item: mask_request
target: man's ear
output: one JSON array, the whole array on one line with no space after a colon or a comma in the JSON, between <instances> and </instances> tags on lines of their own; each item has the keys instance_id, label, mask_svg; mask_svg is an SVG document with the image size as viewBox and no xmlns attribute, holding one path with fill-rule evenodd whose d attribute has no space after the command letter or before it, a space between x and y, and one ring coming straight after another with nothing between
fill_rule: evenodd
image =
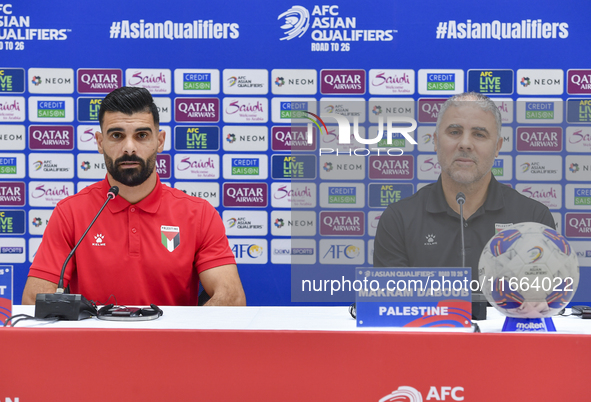
<instances>
[{"instance_id":1,"label":"man's ear","mask_svg":"<svg viewBox=\"0 0 591 402\"><path fill-rule=\"evenodd\" d=\"M103 149L102 145L103 137L102 132L98 131L96 132L95 133L95 139L97 143L98 152L101 154L103 154Z\"/></svg>"},{"instance_id":2,"label":"man's ear","mask_svg":"<svg viewBox=\"0 0 591 402\"><path fill-rule=\"evenodd\" d=\"M497 141L496 148L496 156L494 157L498 157L499 155L500 150L502 147L503 142L503 138L499 133L499 137Z\"/></svg>"},{"instance_id":3,"label":"man's ear","mask_svg":"<svg viewBox=\"0 0 591 402\"><path fill-rule=\"evenodd\" d=\"M437 133L435 130L433 134L434 151L435 152L437 152Z\"/></svg>"},{"instance_id":4,"label":"man's ear","mask_svg":"<svg viewBox=\"0 0 591 402\"><path fill-rule=\"evenodd\" d=\"M159 153L163 152L163 150L165 143L166 132L163 130L162 130L158 132L158 145L157 152Z\"/></svg>"}]
</instances>

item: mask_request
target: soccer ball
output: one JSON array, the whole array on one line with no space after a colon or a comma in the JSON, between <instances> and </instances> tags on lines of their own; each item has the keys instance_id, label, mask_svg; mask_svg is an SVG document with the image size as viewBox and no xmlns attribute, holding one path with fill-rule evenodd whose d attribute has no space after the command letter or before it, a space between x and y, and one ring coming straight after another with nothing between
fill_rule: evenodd
<instances>
[{"instance_id":1,"label":"soccer ball","mask_svg":"<svg viewBox=\"0 0 591 402\"><path fill-rule=\"evenodd\" d=\"M484 248L479 261L479 280L485 297L494 307L506 316L520 318L540 318L554 316L569 303L577 289L579 281L579 266L576 254L566 239L551 228L542 224L531 222L526 222L513 225L495 235Z\"/></svg>"}]
</instances>

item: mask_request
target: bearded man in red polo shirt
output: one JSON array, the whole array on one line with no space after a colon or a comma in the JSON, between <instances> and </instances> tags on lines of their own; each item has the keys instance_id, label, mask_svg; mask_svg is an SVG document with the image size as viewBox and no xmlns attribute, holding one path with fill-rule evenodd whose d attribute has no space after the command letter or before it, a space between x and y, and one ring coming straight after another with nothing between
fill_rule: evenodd
<instances>
[{"instance_id":1,"label":"bearded man in red polo shirt","mask_svg":"<svg viewBox=\"0 0 591 402\"><path fill-rule=\"evenodd\" d=\"M52 293L56 291L63 262L106 199L111 186L119 186L119 196L110 201L89 232L66 267L64 284L70 286L71 293L80 293L99 304L106 304L112 294L121 305L197 305L199 282L211 298L205 305L246 305L245 297L233 254L229 246L222 221L217 211L205 200L191 196L162 184L155 169L156 154L163 151L166 133L159 131L159 116L151 94L144 88L122 87L110 93L102 102L99 114L101 130L95 134L99 153L103 154L108 172L106 178L59 202L54 210L31 268L23 294L23 304L35 304L36 293Z\"/></svg>"}]
</instances>

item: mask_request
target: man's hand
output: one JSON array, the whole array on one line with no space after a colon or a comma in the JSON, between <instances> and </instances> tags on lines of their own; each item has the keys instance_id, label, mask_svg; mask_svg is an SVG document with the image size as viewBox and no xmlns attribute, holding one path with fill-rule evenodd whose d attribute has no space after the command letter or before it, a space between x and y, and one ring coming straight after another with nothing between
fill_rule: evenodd
<instances>
[{"instance_id":1,"label":"man's hand","mask_svg":"<svg viewBox=\"0 0 591 402\"><path fill-rule=\"evenodd\" d=\"M57 289L57 284L46 280L34 277L28 277L23 293L22 300L22 305L29 304L35 304L36 298L37 293L54 293Z\"/></svg>"},{"instance_id":2,"label":"man's hand","mask_svg":"<svg viewBox=\"0 0 591 402\"><path fill-rule=\"evenodd\" d=\"M229 264L205 270L200 275L200 280L204 289L211 298L204 306L246 306L246 300L243 288L238 273L236 264Z\"/></svg>"}]
</instances>

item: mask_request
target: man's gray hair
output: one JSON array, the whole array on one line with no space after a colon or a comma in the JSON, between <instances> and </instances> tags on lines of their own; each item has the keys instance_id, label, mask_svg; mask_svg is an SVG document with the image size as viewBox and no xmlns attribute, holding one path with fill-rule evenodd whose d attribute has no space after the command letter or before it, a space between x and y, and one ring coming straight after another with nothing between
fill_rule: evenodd
<instances>
[{"instance_id":1,"label":"man's gray hair","mask_svg":"<svg viewBox=\"0 0 591 402\"><path fill-rule=\"evenodd\" d=\"M439 128L442 117L450 106L458 107L468 105L463 102L470 102L470 105L474 105L480 107L483 111L492 113L496 121L498 138L500 138L502 121L501 114L493 100L486 96L475 92L465 92L461 94L455 95L444 102L441 107L437 118L436 131L439 132Z\"/></svg>"}]
</instances>

